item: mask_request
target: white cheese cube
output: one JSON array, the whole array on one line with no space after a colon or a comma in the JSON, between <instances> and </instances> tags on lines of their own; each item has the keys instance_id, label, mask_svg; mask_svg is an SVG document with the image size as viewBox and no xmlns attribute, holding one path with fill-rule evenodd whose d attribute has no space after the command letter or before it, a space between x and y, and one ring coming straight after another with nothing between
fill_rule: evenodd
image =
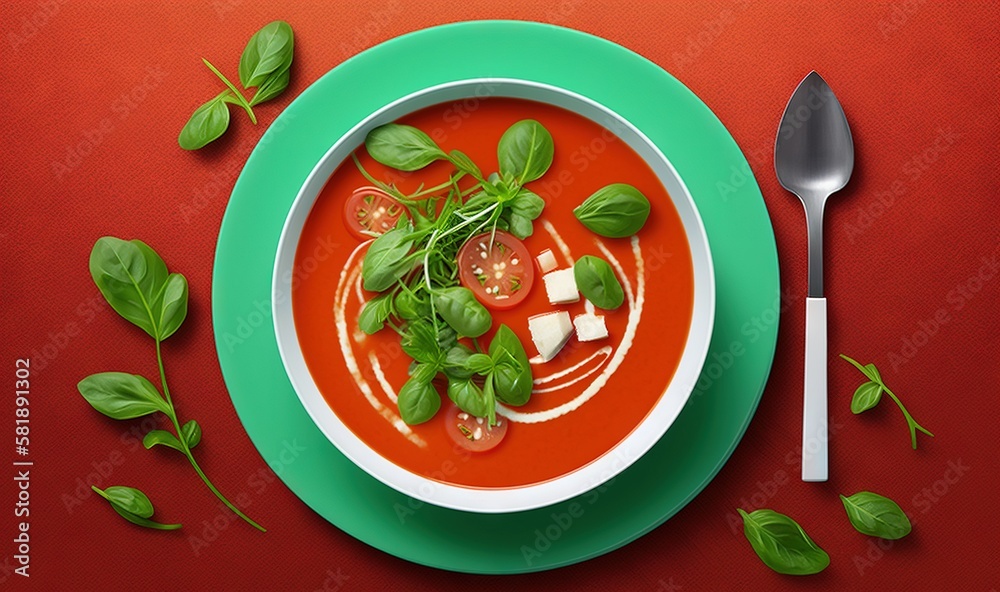
<instances>
[{"instance_id":1,"label":"white cheese cube","mask_svg":"<svg viewBox=\"0 0 1000 592\"><path fill-rule=\"evenodd\" d=\"M533 341L540 355L544 361L549 361L557 354L569 339L573 332L573 324L567 311L558 311L533 316L528 319L529 330Z\"/></svg>"},{"instance_id":2,"label":"white cheese cube","mask_svg":"<svg viewBox=\"0 0 1000 592\"><path fill-rule=\"evenodd\" d=\"M557 266L556 258L550 249L544 249L536 258L540 269L543 274L554 270Z\"/></svg>"},{"instance_id":3,"label":"white cheese cube","mask_svg":"<svg viewBox=\"0 0 1000 592\"><path fill-rule=\"evenodd\" d=\"M578 340L582 342L592 341L607 338L608 332L603 315L585 314L574 316L573 321Z\"/></svg>"},{"instance_id":4,"label":"white cheese cube","mask_svg":"<svg viewBox=\"0 0 1000 592\"><path fill-rule=\"evenodd\" d=\"M577 302L580 298L575 279L573 268L568 268L546 273L543 277L548 298L551 304L559 304Z\"/></svg>"}]
</instances>

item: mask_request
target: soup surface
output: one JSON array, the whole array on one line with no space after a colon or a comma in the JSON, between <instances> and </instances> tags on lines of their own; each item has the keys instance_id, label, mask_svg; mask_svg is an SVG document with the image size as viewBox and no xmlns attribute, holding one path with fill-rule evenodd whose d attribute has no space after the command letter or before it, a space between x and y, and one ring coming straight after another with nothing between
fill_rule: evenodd
<instances>
[{"instance_id":1,"label":"soup surface","mask_svg":"<svg viewBox=\"0 0 1000 592\"><path fill-rule=\"evenodd\" d=\"M316 384L335 413L362 441L388 460L412 472L454 485L487 488L507 488L544 482L580 468L607 453L641 422L666 390L681 358L693 310L693 272L687 237L670 197L651 169L625 142L597 123L558 107L524 100L492 97L435 105L398 120L427 132L445 151L462 150L487 173L498 169L496 144L509 125L526 118L538 120L554 137L555 151L552 166L542 178L526 185L547 202L531 236L523 241L532 259L548 248L555 256L559 270L586 254L610 261L625 292L625 303L614 311L596 310L582 298L576 303L550 305L540 271L536 267L534 285L521 303L507 310L492 310L493 328L479 340L484 347L502 322L516 333L530 357L538 353L528 331L529 316L563 310L574 316L588 312L604 315L609 337L581 343L574 335L552 361L533 360L534 391L527 405L498 408L498 417L508 428L502 442L490 451L472 452L457 444L447 430L455 428L450 401L442 389L442 409L428 422L410 427L402 422L393 399L409 375L410 358L400 348L399 335L388 328L367 336L359 330L357 318L363 302L374 295L360 288L360 266L367 244L347 230L343 211L354 190L369 184L350 158L341 164L326 184L308 218L297 249L292 294L293 313L303 355ZM575 219L572 210L598 189L612 183L627 183L639 189L652 203L649 219L635 238L603 238L591 232ZM441 161L413 173L403 173L376 163L361 145L355 154L374 178L394 184L407 194L445 181L453 167Z\"/></svg>"}]
</instances>

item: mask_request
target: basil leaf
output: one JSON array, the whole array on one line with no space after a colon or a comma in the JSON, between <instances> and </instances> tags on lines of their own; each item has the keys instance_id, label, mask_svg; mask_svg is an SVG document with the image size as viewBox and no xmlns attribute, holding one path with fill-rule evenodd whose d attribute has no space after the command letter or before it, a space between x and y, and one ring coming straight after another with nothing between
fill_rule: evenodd
<instances>
[{"instance_id":1,"label":"basil leaf","mask_svg":"<svg viewBox=\"0 0 1000 592\"><path fill-rule=\"evenodd\" d=\"M486 399L481 388L469 379L450 378L448 384L448 396L462 411L476 417L487 417L489 410Z\"/></svg>"},{"instance_id":2,"label":"basil leaf","mask_svg":"<svg viewBox=\"0 0 1000 592\"><path fill-rule=\"evenodd\" d=\"M533 225L531 220L513 211L510 216L508 230L518 238L523 240L533 234Z\"/></svg>"},{"instance_id":3,"label":"basil leaf","mask_svg":"<svg viewBox=\"0 0 1000 592\"><path fill-rule=\"evenodd\" d=\"M497 152L500 171L501 175L514 177L519 185L538 179L547 171L553 161L554 147L552 136L538 121L527 119L518 122L509 127L502 136L498 144Z\"/></svg>"},{"instance_id":4,"label":"basil leaf","mask_svg":"<svg viewBox=\"0 0 1000 592\"><path fill-rule=\"evenodd\" d=\"M414 242L411 231L406 227L401 228L397 227L376 238L369 248L363 260L362 271L363 287L368 291L380 292L390 288L409 268L409 263L404 263L404 259L409 253Z\"/></svg>"},{"instance_id":5,"label":"basil leaf","mask_svg":"<svg viewBox=\"0 0 1000 592\"><path fill-rule=\"evenodd\" d=\"M484 375L493 370L494 364L493 359L487 355L479 353L475 353L467 357L465 363L465 368L477 374Z\"/></svg>"},{"instance_id":6,"label":"basil leaf","mask_svg":"<svg viewBox=\"0 0 1000 592\"><path fill-rule=\"evenodd\" d=\"M453 346L447 350L443 363L445 372L449 378L466 379L470 378L475 373L468 369L466 364L468 359L474 352L466 346L460 343Z\"/></svg>"},{"instance_id":7,"label":"basil leaf","mask_svg":"<svg viewBox=\"0 0 1000 592\"><path fill-rule=\"evenodd\" d=\"M530 368L525 366L508 364L499 364L494 371L495 393L497 399L504 403L515 406L525 405L530 398L533 386Z\"/></svg>"},{"instance_id":8,"label":"basil leaf","mask_svg":"<svg viewBox=\"0 0 1000 592\"><path fill-rule=\"evenodd\" d=\"M270 74L287 70L291 62L293 50L294 36L290 25L286 22L278 20L266 25L251 37L240 58L239 71L240 80L245 88L259 86Z\"/></svg>"},{"instance_id":9,"label":"basil leaf","mask_svg":"<svg viewBox=\"0 0 1000 592\"><path fill-rule=\"evenodd\" d=\"M78 389L81 394L94 409L111 418L121 420L144 416L158 411L169 414L169 407L157 390L148 380L141 376L117 372L104 372L89 376L78 382Z\"/></svg>"},{"instance_id":10,"label":"basil leaf","mask_svg":"<svg viewBox=\"0 0 1000 592\"><path fill-rule=\"evenodd\" d=\"M856 389L851 402L851 410L855 415L874 407L879 403L883 391L883 387L880 383L868 381L862 384Z\"/></svg>"},{"instance_id":11,"label":"basil leaf","mask_svg":"<svg viewBox=\"0 0 1000 592\"><path fill-rule=\"evenodd\" d=\"M759 557L768 567L779 573L793 575L807 575L822 572L829 564L830 560L828 554L816 545L796 522L788 516L766 509L760 509L748 514L741 509L737 509L744 522L744 534Z\"/></svg>"},{"instance_id":12,"label":"basil leaf","mask_svg":"<svg viewBox=\"0 0 1000 592\"><path fill-rule=\"evenodd\" d=\"M462 213L469 215L476 213L497 202L496 197L489 194L484 191L480 191L472 195L465 203L462 209Z\"/></svg>"},{"instance_id":13,"label":"basil leaf","mask_svg":"<svg viewBox=\"0 0 1000 592\"><path fill-rule=\"evenodd\" d=\"M257 89L249 104L255 106L266 101L273 99L286 89L290 81L290 70L286 69L277 73L273 73L266 78Z\"/></svg>"},{"instance_id":14,"label":"basil leaf","mask_svg":"<svg viewBox=\"0 0 1000 592\"><path fill-rule=\"evenodd\" d=\"M428 321L419 320L409 323L401 339L401 349L417 362L428 364L436 363L440 357L441 351L432 325Z\"/></svg>"},{"instance_id":15,"label":"basil leaf","mask_svg":"<svg viewBox=\"0 0 1000 592\"><path fill-rule=\"evenodd\" d=\"M138 489L124 486L110 486L103 491L102 497L131 513L144 518L148 518L152 516L154 512L152 504L146 495Z\"/></svg>"},{"instance_id":16,"label":"basil leaf","mask_svg":"<svg viewBox=\"0 0 1000 592\"><path fill-rule=\"evenodd\" d=\"M518 215L533 221L538 218L545 207L545 203L544 199L532 192L526 189L521 189L511 203L511 210Z\"/></svg>"},{"instance_id":17,"label":"basil leaf","mask_svg":"<svg viewBox=\"0 0 1000 592\"><path fill-rule=\"evenodd\" d=\"M397 402L401 418L409 425L414 425L422 423L432 418L437 412L441 404L440 396L430 382L435 372L430 371L430 377L426 376L428 371L420 370L431 366L422 364L399 390Z\"/></svg>"},{"instance_id":18,"label":"basil leaf","mask_svg":"<svg viewBox=\"0 0 1000 592\"><path fill-rule=\"evenodd\" d=\"M387 166L404 171L413 171L418 170L439 159L448 157L425 132L411 126L390 123L376 128L369 132L365 140L366 149L375 160Z\"/></svg>"},{"instance_id":19,"label":"basil leaf","mask_svg":"<svg viewBox=\"0 0 1000 592\"><path fill-rule=\"evenodd\" d=\"M190 420L182 426L181 429L182 434L189 448L192 449L200 442L202 435L202 430L199 424L194 420Z\"/></svg>"},{"instance_id":20,"label":"basil leaf","mask_svg":"<svg viewBox=\"0 0 1000 592\"><path fill-rule=\"evenodd\" d=\"M650 204L647 198L633 186L622 183L615 183L599 189L573 211L577 219L593 232L602 236L614 238L628 237L637 233L644 225L650 212Z\"/></svg>"},{"instance_id":21,"label":"basil leaf","mask_svg":"<svg viewBox=\"0 0 1000 592\"><path fill-rule=\"evenodd\" d=\"M185 277L177 273L172 273L168 277L160 291L154 299L153 308L154 317L157 321L158 331L158 337L161 341L171 336L180 326L186 317L188 306L188 285Z\"/></svg>"},{"instance_id":22,"label":"basil leaf","mask_svg":"<svg viewBox=\"0 0 1000 592\"><path fill-rule=\"evenodd\" d=\"M458 150L452 150L449 155L449 159L456 167L460 171L470 175L478 179L482 178L482 173L479 167L464 153Z\"/></svg>"},{"instance_id":23,"label":"basil leaf","mask_svg":"<svg viewBox=\"0 0 1000 592\"><path fill-rule=\"evenodd\" d=\"M614 310L621 306L624 300L624 292L611 266L603 259L589 255L585 255L575 262L573 270L577 287L584 297L600 308L608 310Z\"/></svg>"},{"instance_id":24,"label":"basil leaf","mask_svg":"<svg viewBox=\"0 0 1000 592\"><path fill-rule=\"evenodd\" d=\"M890 540L900 539L911 532L912 526L907 516L893 500L872 492L862 491L848 497L840 495L849 519L855 529L864 534Z\"/></svg>"},{"instance_id":25,"label":"basil leaf","mask_svg":"<svg viewBox=\"0 0 1000 592\"><path fill-rule=\"evenodd\" d=\"M504 352L509 352L522 366L527 367L530 371L530 365L528 356L520 340L514 332L505 324L501 324L492 338L489 348L489 353L495 362L499 363L503 360L505 356Z\"/></svg>"},{"instance_id":26,"label":"basil leaf","mask_svg":"<svg viewBox=\"0 0 1000 592\"><path fill-rule=\"evenodd\" d=\"M395 298L394 305L395 310L399 317L406 320L412 320L424 317L430 314L430 309L429 302L420 299L412 292L407 289L402 289L397 294Z\"/></svg>"},{"instance_id":27,"label":"basil leaf","mask_svg":"<svg viewBox=\"0 0 1000 592\"><path fill-rule=\"evenodd\" d=\"M466 288L456 286L440 290L433 295L435 310L459 335L470 337L478 337L485 333L492 326L492 318L488 310L477 300L472 292Z\"/></svg>"},{"instance_id":28,"label":"basil leaf","mask_svg":"<svg viewBox=\"0 0 1000 592\"><path fill-rule=\"evenodd\" d=\"M126 241L112 237L103 237L97 240L90 256L90 270L95 283L109 304L122 316L159 340L165 339L175 332L186 316L188 293L186 280L179 274L168 274L165 262L150 248L140 240Z\"/></svg>"},{"instance_id":29,"label":"basil leaf","mask_svg":"<svg viewBox=\"0 0 1000 592\"><path fill-rule=\"evenodd\" d=\"M178 137L178 143L181 148L187 150L194 150L199 149L221 136L228 128L230 121L230 113L225 100L226 96L232 93L227 89L215 97L197 108L183 127Z\"/></svg>"},{"instance_id":30,"label":"basil leaf","mask_svg":"<svg viewBox=\"0 0 1000 592\"><path fill-rule=\"evenodd\" d=\"M360 312L358 321L360 329L368 335L372 335L384 328L385 322L390 316L392 312L392 305L393 299L391 293L383 293L365 302Z\"/></svg>"},{"instance_id":31,"label":"basil leaf","mask_svg":"<svg viewBox=\"0 0 1000 592\"><path fill-rule=\"evenodd\" d=\"M184 451L183 447L179 440L171 433L167 431L158 429L154 429L145 435L142 442L146 449L150 449L154 446L161 445L174 449L183 453Z\"/></svg>"},{"instance_id":32,"label":"basil leaf","mask_svg":"<svg viewBox=\"0 0 1000 592\"><path fill-rule=\"evenodd\" d=\"M153 507L147 496L137 489L123 486L112 486L103 491L92 485L92 490L106 500L116 512L130 522L142 526L162 530L175 530L181 528L182 524L164 524L152 521L148 519L154 512Z\"/></svg>"}]
</instances>

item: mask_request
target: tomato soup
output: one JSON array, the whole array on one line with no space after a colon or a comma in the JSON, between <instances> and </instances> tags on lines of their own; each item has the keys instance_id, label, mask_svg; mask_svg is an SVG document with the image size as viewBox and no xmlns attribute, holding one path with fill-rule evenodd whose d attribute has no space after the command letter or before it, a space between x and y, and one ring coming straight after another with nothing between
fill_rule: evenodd
<instances>
[{"instance_id":1,"label":"tomato soup","mask_svg":"<svg viewBox=\"0 0 1000 592\"><path fill-rule=\"evenodd\" d=\"M362 290L359 275L365 247L345 226L344 208L355 189L369 184L350 158L340 165L324 187L305 224L296 253L295 269L301 270L292 292L293 314L302 352L313 378L332 410L358 437L380 455L404 469L449 484L477 488L508 488L545 482L578 469L607 453L638 426L665 392L681 358L692 317L694 291L692 261L684 228L667 192L649 166L621 139L595 122L558 107L519 99L489 98L431 106L398 120L427 132L445 151L462 150L487 173L498 169L497 142L508 126L527 117L539 121L552 135L555 146L553 164L544 176L526 186L547 202L531 236L523 241L532 258L549 248L562 269L586 254L610 261L625 291L625 303L614 311L595 310L605 317L609 337L582 343L574 336L551 361L531 364L535 385L529 403L518 407L498 406L498 418L508 426L502 442L490 451L472 452L457 444L448 432L451 401L441 388L442 408L430 421L409 427L401 421L393 398L407 379L411 360L401 349L399 334L387 328L369 336L359 330L357 318L364 301L375 295ZM629 183L651 201L650 218L635 238L605 238L593 234L574 217L572 210L598 189L612 183ZM540 271L536 268L534 285L521 303L507 310L492 310L493 328L478 341L485 346L502 322L515 332L530 357L537 353L527 326L529 316L563 310L572 316L594 311L582 296L578 303L550 305ZM412 174L386 168L370 158L362 145L355 154L374 178L397 185L406 194L446 181L453 167L440 161Z\"/></svg>"}]
</instances>

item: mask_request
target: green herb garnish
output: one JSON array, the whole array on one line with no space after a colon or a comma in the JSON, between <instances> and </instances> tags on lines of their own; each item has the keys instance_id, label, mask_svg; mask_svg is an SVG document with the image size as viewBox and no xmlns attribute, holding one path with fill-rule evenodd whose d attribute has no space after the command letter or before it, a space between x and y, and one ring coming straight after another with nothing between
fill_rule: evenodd
<instances>
[{"instance_id":1,"label":"green herb garnish","mask_svg":"<svg viewBox=\"0 0 1000 592\"><path fill-rule=\"evenodd\" d=\"M918 430L933 438L934 435L916 422L896 395L886 386L874 364L869 364L862 366L859 362L841 353L841 357L852 364L869 379L857 388L852 398L851 405L852 413L859 414L876 406L879 402L883 391L890 396L902 412L907 422L910 431L912 448L917 449L916 431Z\"/></svg>"},{"instance_id":2,"label":"green herb garnish","mask_svg":"<svg viewBox=\"0 0 1000 592\"><path fill-rule=\"evenodd\" d=\"M759 509L748 514L743 509L737 509L744 522L744 534L756 553L767 566L779 573L791 575L808 575L822 572L830 563L829 555L812 541L802 528L792 518L768 509Z\"/></svg>"},{"instance_id":3,"label":"green herb garnish","mask_svg":"<svg viewBox=\"0 0 1000 592\"><path fill-rule=\"evenodd\" d=\"M246 111L252 123L258 123L252 107L278 96L288 86L290 78L290 68L293 57L294 36L291 27L285 21L273 21L252 36L242 54L239 66L239 78L244 89L257 88L253 97L248 102L240 90L210 62L203 58L203 62L223 83L227 89L195 110L179 134L178 142L181 147L187 150L199 149L221 136L227 130L230 120L228 104L237 104Z\"/></svg>"},{"instance_id":4,"label":"green herb garnish","mask_svg":"<svg viewBox=\"0 0 1000 592\"><path fill-rule=\"evenodd\" d=\"M911 532L912 526L907 516L893 500L872 492L862 491L848 497L840 495L849 519L854 528L864 534L890 540L900 539Z\"/></svg>"},{"instance_id":5,"label":"green herb garnish","mask_svg":"<svg viewBox=\"0 0 1000 592\"><path fill-rule=\"evenodd\" d=\"M92 490L106 500L117 513L130 522L143 527L161 530L174 530L182 528L182 524L165 524L149 520L155 511L152 504L147 496L141 491L134 488L122 486L111 486L103 490L92 485Z\"/></svg>"},{"instance_id":6,"label":"green herb garnish","mask_svg":"<svg viewBox=\"0 0 1000 592\"><path fill-rule=\"evenodd\" d=\"M576 218L590 230L598 235L614 238L628 237L635 234L643 227L650 213L650 202L636 187L622 183L615 183L599 189L573 211Z\"/></svg>"},{"instance_id":7,"label":"green herb garnish","mask_svg":"<svg viewBox=\"0 0 1000 592\"><path fill-rule=\"evenodd\" d=\"M622 287L610 265L603 259L590 255L586 255L577 260L573 267L576 284L582 295L597 307L608 310L613 310L621 306L624 300L624 293Z\"/></svg>"},{"instance_id":8,"label":"green herb garnish","mask_svg":"<svg viewBox=\"0 0 1000 592\"><path fill-rule=\"evenodd\" d=\"M169 272L162 258L143 242L138 240L126 241L112 237L103 237L96 242L90 257L90 271L97 287L113 309L126 319L141 328L154 339L157 363L163 395L145 377L119 372L103 372L86 377L77 385L80 393L94 409L113 419L124 420L159 412L167 416L174 428L174 434L164 430L153 430L142 440L147 449L159 444L177 450L185 456L209 489L229 508L248 523L261 531L266 530L248 517L220 493L200 468L191 451L202 439L201 427L193 420L181 425L167 384L160 343L176 332L185 318L188 310L188 286L184 275ZM147 518L140 513L132 512L140 517Z\"/></svg>"},{"instance_id":9,"label":"green herb garnish","mask_svg":"<svg viewBox=\"0 0 1000 592\"><path fill-rule=\"evenodd\" d=\"M377 162L402 171L417 171L436 161L448 161L455 169L442 184L405 195L394 186L375 179L354 159L360 171L371 182L398 200L409 211L409 219L401 217L396 227L378 236L369 247L362 264L363 288L380 294L366 302L359 316L360 329L371 335L387 326L399 333L403 349L416 363L397 397L401 418L410 425L426 421L436 414L442 402L431 381L442 372L448 380L448 395L465 413L486 418L495 426L496 401L514 405L524 404L531 395L532 375L526 352L515 334L504 325L497 330L486 352L473 350L458 339L480 337L492 328L493 317L468 288L459 285L457 255L464 242L476 235L504 230L522 239L533 233L533 224L543 210L545 201L524 185L542 177L552 163L554 148L550 133L536 120L520 120L508 128L496 146L500 171L484 177L479 166L459 150L444 151L424 132L409 125L389 124L373 129L366 137L365 148ZM520 283L513 283L512 292L521 289Z\"/></svg>"}]
</instances>

